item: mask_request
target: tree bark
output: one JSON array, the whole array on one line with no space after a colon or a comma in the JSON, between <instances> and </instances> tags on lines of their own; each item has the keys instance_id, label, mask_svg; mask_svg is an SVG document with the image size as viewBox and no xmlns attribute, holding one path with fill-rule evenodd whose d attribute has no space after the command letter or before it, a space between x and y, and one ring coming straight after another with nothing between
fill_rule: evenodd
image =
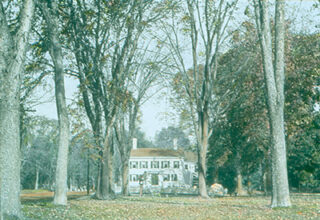
<instances>
[{"instance_id":1,"label":"tree bark","mask_svg":"<svg viewBox=\"0 0 320 220\"><path fill-rule=\"evenodd\" d=\"M34 10L34 2L31 0L25 0L20 15L20 26L15 35L10 32L2 2L0 2L0 61L0 219L11 219L21 218L20 187L20 128L19 130L20 122L20 86L23 74L24 63Z\"/></svg>"},{"instance_id":2,"label":"tree bark","mask_svg":"<svg viewBox=\"0 0 320 220\"><path fill-rule=\"evenodd\" d=\"M206 182L206 173L207 169L206 162L207 149L208 145L208 126L209 120L208 115L206 111L199 113L199 125L201 137L200 140L200 149L198 149L198 160L199 168L198 166L199 184L199 195L204 198L209 198L207 191Z\"/></svg>"},{"instance_id":3,"label":"tree bark","mask_svg":"<svg viewBox=\"0 0 320 220\"><path fill-rule=\"evenodd\" d=\"M39 186L39 169L40 168L36 167L36 174L35 185L34 189L37 190L38 190Z\"/></svg>"},{"instance_id":4,"label":"tree bark","mask_svg":"<svg viewBox=\"0 0 320 220\"><path fill-rule=\"evenodd\" d=\"M129 190L128 187L129 183L128 174L129 176L129 171L128 160L127 162L123 162L122 167L122 194L126 196L130 195L129 194Z\"/></svg>"},{"instance_id":5,"label":"tree bark","mask_svg":"<svg viewBox=\"0 0 320 220\"><path fill-rule=\"evenodd\" d=\"M91 194L90 193L90 163L89 154L90 156L89 151L89 147L87 150L87 195Z\"/></svg>"},{"instance_id":6,"label":"tree bark","mask_svg":"<svg viewBox=\"0 0 320 220\"><path fill-rule=\"evenodd\" d=\"M112 199L114 198L114 193L111 186L112 182L112 147L110 141L111 128L113 124L113 122L111 122L111 124L107 129L104 145L102 152L102 157L100 161L100 167L98 177L98 182L96 194L96 198L99 199L103 200Z\"/></svg>"},{"instance_id":7,"label":"tree bark","mask_svg":"<svg viewBox=\"0 0 320 220\"><path fill-rule=\"evenodd\" d=\"M238 196L243 195L243 191L242 178L241 161L240 163L241 157L239 151L240 150L237 150L236 155L235 167L236 171L236 179L237 183L236 188L236 192Z\"/></svg>"},{"instance_id":8,"label":"tree bark","mask_svg":"<svg viewBox=\"0 0 320 220\"><path fill-rule=\"evenodd\" d=\"M55 77L56 103L58 115L59 127L58 147L59 147L57 160L56 175L56 184L54 196L54 204L65 205L67 204L67 171L68 163L69 131L69 127L68 114L66 104L64 85L64 76L62 66L62 59L59 58L57 61L59 63L59 67L55 67Z\"/></svg>"},{"instance_id":9,"label":"tree bark","mask_svg":"<svg viewBox=\"0 0 320 220\"><path fill-rule=\"evenodd\" d=\"M139 90L138 98L133 100L129 105L129 130L128 135L126 134L125 125L124 127L125 122L124 113L119 113L118 123L115 127L116 140L118 141L119 150L121 158L121 164L122 184L122 194L126 196L130 195L129 194L129 188L128 190L129 184L128 180L129 170L129 160L132 147L131 141L133 138L136 125L137 113L138 113L139 105L141 98L145 92L147 87L143 87L146 89L144 90Z\"/></svg>"},{"instance_id":10,"label":"tree bark","mask_svg":"<svg viewBox=\"0 0 320 220\"><path fill-rule=\"evenodd\" d=\"M58 7L56 1L52 1L50 9L45 1L41 6L42 12L47 23L48 37L50 41L50 47L49 52L54 64L55 78L55 92L57 112L59 125L58 146L58 153L56 170L55 183L54 204L63 205L67 205L67 193L68 189L67 184L68 151L69 143L69 124L68 113L66 103L64 81L64 74L62 48L58 35L59 31L58 24L59 24L58 13Z\"/></svg>"},{"instance_id":11,"label":"tree bark","mask_svg":"<svg viewBox=\"0 0 320 220\"><path fill-rule=\"evenodd\" d=\"M285 32L284 13L284 0L276 0L275 32L275 67L273 64L272 42L269 17L268 12L268 1L258 0L260 1L255 1L257 23L259 34L262 53L264 73L267 89L268 109L270 125L271 141L271 158L272 180L272 200L271 207L286 207L291 206L289 192L286 157L286 147L284 129L284 58L284 36Z\"/></svg>"},{"instance_id":12,"label":"tree bark","mask_svg":"<svg viewBox=\"0 0 320 220\"><path fill-rule=\"evenodd\" d=\"M183 59L179 50L173 52L178 54L182 71L186 82L185 88L189 101L190 108L192 113L195 112L198 116L196 123L194 116L192 116L196 134L198 147L199 183L199 193L201 197L208 198L206 183L206 173L207 169L206 162L209 135L209 106L213 101L213 89L216 78L218 63L219 49L223 40L220 38L229 22L234 7L237 1L231 1L229 6L223 7L224 1L197 1L187 0L187 8L190 38L191 42L192 59L192 75L189 75L188 71L186 71ZM199 37L202 39L202 43L205 49L205 54L204 69L200 71L198 60L198 55ZM215 6L217 6L214 17L209 11L208 8ZM175 34L176 47L179 48L178 36ZM203 6L204 16L200 15L200 9L201 5ZM171 45L173 41L171 40Z\"/></svg>"},{"instance_id":13,"label":"tree bark","mask_svg":"<svg viewBox=\"0 0 320 220\"><path fill-rule=\"evenodd\" d=\"M275 71L276 85L278 92L278 98L277 103L273 102L273 109L271 119L273 123L271 127L272 131L272 139L273 143L272 154L272 185L273 189L272 200L272 207L284 207L291 206L290 200L289 191L286 156L286 148L284 128L284 103L285 99L284 94L284 84L285 78L284 69L285 65L284 60L284 44L285 32L284 9L284 0L277 0L276 5L276 11L275 26L276 30L275 37L275 47L276 51L275 58Z\"/></svg>"},{"instance_id":14,"label":"tree bark","mask_svg":"<svg viewBox=\"0 0 320 220\"><path fill-rule=\"evenodd\" d=\"M266 195L270 195L270 194L272 190L271 181L272 183L272 177L269 167L268 167L264 170L262 178L263 184L263 188L265 196Z\"/></svg>"},{"instance_id":15,"label":"tree bark","mask_svg":"<svg viewBox=\"0 0 320 220\"><path fill-rule=\"evenodd\" d=\"M214 171L213 170L213 175L214 179L213 177L213 183L219 183L219 166L216 162L215 164Z\"/></svg>"}]
</instances>

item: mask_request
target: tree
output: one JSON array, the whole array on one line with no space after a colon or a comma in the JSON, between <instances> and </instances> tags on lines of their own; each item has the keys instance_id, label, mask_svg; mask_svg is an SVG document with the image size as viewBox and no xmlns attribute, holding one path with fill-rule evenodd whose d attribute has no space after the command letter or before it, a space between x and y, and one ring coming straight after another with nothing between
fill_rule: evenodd
<instances>
[{"instance_id":1,"label":"tree","mask_svg":"<svg viewBox=\"0 0 320 220\"><path fill-rule=\"evenodd\" d=\"M272 171L272 207L286 207L291 206L289 192L287 169L285 134L284 133L284 69L285 65L284 60L285 27L284 14L284 0L277 0L275 7L275 40L274 61L273 61L272 38L272 34L270 28L269 8L268 1L258 0L254 0L256 19L256 23L260 41L263 66L267 91L267 100L271 138L271 149Z\"/></svg>"},{"instance_id":2,"label":"tree","mask_svg":"<svg viewBox=\"0 0 320 220\"><path fill-rule=\"evenodd\" d=\"M162 48L155 47L151 53L149 44L150 45L153 40L152 38L144 49L137 52L134 59L134 64L132 68L133 73L131 77L128 78L126 91L127 90L129 94L118 114L118 123L115 123L115 133L120 155L122 180L122 192L124 195L128 195L129 160L132 147L131 140L132 142L133 137L137 135L136 126L139 111L141 107L150 97L147 93L150 88L156 83L158 77L163 69L162 63L166 61L166 56L162 56L161 52ZM141 147L142 139L138 142ZM155 22L149 25L153 26ZM159 13L164 14L161 10ZM151 147L150 143L147 147Z\"/></svg>"},{"instance_id":3,"label":"tree","mask_svg":"<svg viewBox=\"0 0 320 220\"><path fill-rule=\"evenodd\" d=\"M224 180L224 174L219 175L219 169L228 164L229 167L233 166L236 181L235 188L237 195L244 193L242 183L246 173L248 175L257 169L247 169L250 167L258 168L255 163L261 163L261 155L259 155L259 151L264 148L262 143L265 138L266 128L266 120L264 106L263 81L259 71L260 64L258 61L260 57L256 52L256 38L252 31L253 24L246 20L234 34L232 42L231 48L220 57L218 72L222 74L217 75L216 92L216 97L220 100L219 104L224 111L217 120L213 122L214 130L209 142L209 151L208 168L210 171L208 177L210 181L218 182L222 177Z\"/></svg>"},{"instance_id":4,"label":"tree","mask_svg":"<svg viewBox=\"0 0 320 220\"><path fill-rule=\"evenodd\" d=\"M1 0L0 5L0 26L1 30L0 35L0 119L0 193L0 218L21 218L20 191L20 154L19 109L19 92L21 81L23 77L24 62L34 11L34 2L31 0L25 0L20 8L18 22L16 26L8 15L9 13Z\"/></svg>"},{"instance_id":5,"label":"tree","mask_svg":"<svg viewBox=\"0 0 320 220\"><path fill-rule=\"evenodd\" d=\"M98 168L99 158L100 158L99 153L100 148L96 144L93 134L92 130L90 130L90 123L86 115L86 112L82 103L81 92L77 90L76 97L73 101L68 107L70 114L70 121L72 138L70 142L70 146L68 168L68 185L70 190L74 190L76 186L78 188L86 186L88 196L91 189L95 190L96 188L97 166Z\"/></svg>"},{"instance_id":6,"label":"tree","mask_svg":"<svg viewBox=\"0 0 320 220\"><path fill-rule=\"evenodd\" d=\"M192 119L195 134L197 142L199 183L199 193L201 197L208 198L206 183L206 174L207 170L206 163L207 157L208 140L211 134L210 122L214 117L210 117L210 109L212 109L214 104L214 88L216 81L220 48L226 37L226 30L236 7L237 0L229 2L223 1L194 1L188 0L184 6L172 8L172 21L164 24L163 29L166 36L167 45L171 53L173 61L172 67L182 76L176 78L181 80L175 83L182 84L184 89L183 98L185 100ZM192 54L192 67L188 69L186 60L183 59L184 55L180 40L181 35L179 31L182 29L182 34L188 37L188 42L191 46L188 53ZM176 14L180 11L183 15L181 19L182 27L175 19ZM198 48L202 45L202 50Z\"/></svg>"},{"instance_id":7,"label":"tree","mask_svg":"<svg viewBox=\"0 0 320 220\"><path fill-rule=\"evenodd\" d=\"M117 1L113 2L97 1L86 3L78 1L69 1L68 5L70 10L67 12L69 21L66 26L65 31L69 39L70 45L68 45L76 61L76 65L77 71L73 71L78 78L80 83L80 88L83 98L83 104L85 108L96 140L96 144L100 147L100 163L96 197L100 199L107 199L113 196L112 187L112 158L114 150L112 143L113 127L120 109L125 107L130 99L131 95L127 88L127 80L137 74L132 68L142 33L148 28L149 23L158 19L157 9L152 2L140 1Z\"/></svg>"},{"instance_id":8,"label":"tree","mask_svg":"<svg viewBox=\"0 0 320 220\"><path fill-rule=\"evenodd\" d=\"M189 139L187 138L185 134L181 129L177 127L170 126L166 128L162 128L162 130L158 133L156 134L155 141L155 146L162 148L172 149L173 147L174 139L177 139L177 146L181 148L182 149L188 149L191 147Z\"/></svg>"},{"instance_id":9,"label":"tree","mask_svg":"<svg viewBox=\"0 0 320 220\"><path fill-rule=\"evenodd\" d=\"M64 68L62 50L62 46L59 39L59 28L58 24L60 23L58 17L59 15L57 1L53 1L49 4L45 2L39 4L47 26L47 31L49 42L49 52L54 64L55 80L55 92L57 112L59 125L58 152L56 171L55 191L54 196L54 204L63 205L67 205L67 176L68 160L69 138L69 125L68 114L66 104L65 92L64 83Z\"/></svg>"},{"instance_id":10,"label":"tree","mask_svg":"<svg viewBox=\"0 0 320 220\"><path fill-rule=\"evenodd\" d=\"M223 131L213 131L214 138L211 141L210 156L215 158L215 143L222 145L218 142L222 142L225 152L230 152L229 158L234 166L237 180L236 189L238 196L243 193L242 187L243 177L248 178L249 175L257 171L260 166L264 167L269 163L265 163L268 159L268 131L267 127L268 123L265 107L265 97L264 93L265 87L262 74L260 56L258 49L257 37L255 33L254 25L250 20L242 23L238 30L233 33L231 44L231 48L220 57L218 70L221 74L217 76L217 96L220 101L220 105L224 106L225 111L217 121L217 129L223 129ZM225 157L225 153L218 153L221 157ZM233 92L226 92L231 89ZM265 161L262 160L265 155Z\"/></svg>"},{"instance_id":11,"label":"tree","mask_svg":"<svg viewBox=\"0 0 320 220\"><path fill-rule=\"evenodd\" d=\"M135 47L135 44L129 44L132 38L132 34L134 23L129 20L126 26L126 21L122 16L125 10L128 12L133 9L131 4L123 3L108 4L100 1L92 3L93 4L69 1L70 12L68 12L70 20L67 27L71 44L70 48L73 53L76 60L77 74L80 84L80 88L83 98L83 103L92 128L96 144L99 148L100 160L96 197L100 199L106 199L112 196L111 184L112 168L112 150L110 140L112 133L112 127L115 120L118 109L125 94L119 87L124 84L125 75L122 73L124 59L127 58L129 48ZM108 59L112 65L106 65ZM97 15L98 20L94 19L93 15ZM113 54L111 61L110 59L110 54ZM121 41L124 36L125 41ZM105 44L109 41L109 45Z\"/></svg>"},{"instance_id":12,"label":"tree","mask_svg":"<svg viewBox=\"0 0 320 220\"><path fill-rule=\"evenodd\" d=\"M135 139L136 137L138 141L137 142L137 148L155 148L155 146L153 142L148 140L146 137L144 132L138 127L139 128L136 128L134 135Z\"/></svg>"},{"instance_id":13,"label":"tree","mask_svg":"<svg viewBox=\"0 0 320 220\"><path fill-rule=\"evenodd\" d=\"M253 23L245 21L242 25L245 29L240 28L233 36L232 47L222 55L219 61L219 72L224 73L217 76L217 96L222 98L226 91L230 88L234 91L220 104L229 106L221 117L214 124L215 129L211 137L208 158L208 181L212 183L222 181L221 184L228 185L233 189L236 185L229 185L236 176L236 172L228 173L229 177L233 174L235 175L229 179L222 170L231 167L242 170L243 180L249 179L247 175L252 175L255 181L254 185L259 189L269 190L269 150L269 132L264 91L265 87L261 65L261 56L258 52L258 43ZM320 97L317 89L318 69L317 49L319 48L319 34L298 34L289 32L286 44L286 70L285 101L286 139L288 151L288 170L290 186L302 190L314 190L318 187L317 174L318 155L316 142L318 137L316 118L318 113L314 111L314 106ZM233 159L236 152L240 152L241 164L237 166ZM247 64L243 70L235 74L237 67L246 62Z\"/></svg>"},{"instance_id":14,"label":"tree","mask_svg":"<svg viewBox=\"0 0 320 220\"><path fill-rule=\"evenodd\" d=\"M319 134L319 111L315 111L315 105L320 99L319 80L319 58L316 53L319 49L319 34L300 34L291 33L288 38L288 42L286 49L288 55L287 58L285 94L286 98L285 102L286 140L288 151L288 175L290 187L305 191L315 190L320 186L319 177L319 154Z\"/></svg>"},{"instance_id":15,"label":"tree","mask_svg":"<svg viewBox=\"0 0 320 220\"><path fill-rule=\"evenodd\" d=\"M94 140L92 136L92 131L85 129L74 135L70 144L70 149L68 159L69 157L68 168L68 179L69 191L73 190L77 189L77 190L86 188L88 196L90 192L90 189L94 189L95 185L94 181L97 173L95 168L97 164L97 157L98 153L94 147Z\"/></svg>"},{"instance_id":16,"label":"tree","mask_svg":"<svg viewBox=\"0 0 320 220\"><path fill-rule=\"evenodd\" d=\"M54 185L54 177L56 165L57 153L58 122L55 120L50 120L44 117L38 116L30 116L30 120L28 124L26 124L28 136L28 141L23 143L21 149L22 159L21 180L21 184L23 189L38 189L42 188L52 190Z\"/></svg>"}]
</instances>

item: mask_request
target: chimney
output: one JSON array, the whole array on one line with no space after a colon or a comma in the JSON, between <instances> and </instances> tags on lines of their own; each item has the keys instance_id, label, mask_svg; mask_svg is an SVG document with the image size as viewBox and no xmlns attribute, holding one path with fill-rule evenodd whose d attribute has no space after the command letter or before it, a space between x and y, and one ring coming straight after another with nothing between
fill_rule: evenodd
<instances>
[{"instance_id":1,"label":"chimney","mask_svg":"<svg viewBox=\"0 0 320 220\"><path fill-rule=\"evenodd\" d=\"M137 149L137 138L133 138L132 142L133 140L132 144L133 143L132 149L135 149L133 150Z\"/></svg>"},{"instance_id":2,"label":"chimney","mask_svg":"<svg viewBox=\"0 0 320 220\"><path fill-rule=\"evenodd\" d=\"M177 138L174 138L173 141L173 148L174 150L178 150L177 140L178 142Z\"/></svg>"}]
</instances>

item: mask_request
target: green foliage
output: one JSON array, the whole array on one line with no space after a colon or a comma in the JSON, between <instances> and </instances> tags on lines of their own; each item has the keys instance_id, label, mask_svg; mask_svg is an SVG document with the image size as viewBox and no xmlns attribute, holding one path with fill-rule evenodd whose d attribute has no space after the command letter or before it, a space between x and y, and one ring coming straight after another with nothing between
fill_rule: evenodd
<instances>
[{"instance_id":1,"label":"green foliage","mask_svg":"<svg viewBox=\"0 0 320 220\"><path fill-rule=\"evenodd\" d=\"M178 148L184 149L188 149L191 147L190 142L183 130L177 127L170 126L166 128L162 128L162 130L158 133L156 134L155 139L155 146L159 148L162 148L173 149L173 141L176 137L177 141L177 144Z\"/></svg>"},{"instance_id":2,"label":"green foliage","mask_svg":"<svg viewBox=\"0 0 320 220\"><path fill-rule=\"evenodd\" d=\"M68 185L71 190L78 190L81 188L83 189L89 185L90 190L96 183L94 181L97 175L97 171L96 167L97 165L97 161L96 157L98 154L98 150L93 148L94 144L94 140L93 137L87 135L87 136L84 135L80 138L75 141L71 142L69 153L68 162Z\"/></svg>"},{"instance_id":3,"label":"green foliage","mask_svg":"<svg viewBox=\"0 0 320 220\"><path fill-rule=\"evenodd\" d=\"M233 38L233 47L221 56L219 63L220 67L218 72L223 73L217 76L218 82L216 86L218 97L221 101L221 108L225 108L224 114L216 120L213 126L213 133L210 139L210 146L208 156L208 179L211 183L218 182L227 187L232 191L235 186L235 170L240 168L242 175L250 175L258 171L259 164L266 160L268 149L268 123L264 92L264 84L262 71L260 67L260 57L257 51L257 43L253 30L253 26L247 21L241 25L237 39Z\"/></svg>"},{"instance_id":4,"label":"green foliage","mask_svg":"<svg viewBox=\"0 0 320 220\"><path fill-rule=\"evenodd\" d=\"M320 77L320 57L317 55L320 48L320 34L313 34L311 35L293 35L290 39L290 43L287 48L289 53L287 60L287 81L285 89L286 93L286 103L285 116L287 132L288 164L288 172L290 185L301 190L319 190L320 186L320 168L319 154L320 150L319 139L320 129L319 120L320 116L319 111L315 112L314 109L315 103L320 101L319 81Z\"/></svg>"},{"instance_id":5,"label":"green foliage","mask_svg":"<svg viewBox=\"0 0 320 220\"><path fill-rule=\"evenodd\" d=\"M46 119L45 117L32 117L32 119L28 125L29 141L25 143L27 145L22 145L22 159L21 180L22 188L27 189L33 189L35 186L36 176L36 172L39 171L39 187L51 189L52 185L54 181L54 176L56 164L57 150L57 121L53 120Z\"/></svg>"},{"instance_id":6,"label":"green foliage","mask_svg":"<svg viewBox=\"0 0 320 220\"><path fill-rule=\"evenodd\" d=\"M144 132L139 129L141 128L136 128L134 133L134 137L137 138L138 142L137 143L137 148L154 148L155 146L152 142L145 137L145 133Z\"/></svg>"},{"instance_id":7,"label":"green foliage","mask_svg":"<svg viewBox=\"0 0 320 220\"><path fill-rule=\"evenodd\" d=\"M221 66L220 71L224 73L220 79L217 88L217 92L221 98L226 90L231 89L231 93L221 105L228 106L224 115L215 122L212 136L210 140L210 146L208 164L208 178L209 182L219 181L224 185L234 186L229 182L234 180L235 175L231 168L236 166L234 159L237 152L241 154L241 167L245 176L259 173L259 167L263 170L267 169L268 163L269 139L269 132L266 105L265 104L263 75L255 41L253 26L248 22L243 22L243 30L233 42L233 48L223 55L220 60ZM292 35L286 45L286 54L285 115L286 137L288 153L288 174L291 187L298 188L302 190L319 190L319 185L319 123L319 112L314 112L314 106L320 100L319 81L320 77L319 54L319 34L307 35ZM243 71L237 72L238 67L246 62L245 58L249 58ZM254 183L258 187L262 182Z\"/></svg>"}]
</instances>

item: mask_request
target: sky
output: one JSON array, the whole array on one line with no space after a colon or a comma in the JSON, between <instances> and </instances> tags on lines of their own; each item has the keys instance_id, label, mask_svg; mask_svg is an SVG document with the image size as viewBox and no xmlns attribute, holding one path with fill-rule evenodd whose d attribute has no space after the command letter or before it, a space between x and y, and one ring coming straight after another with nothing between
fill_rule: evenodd
<instances>
[{"instance_id":1,"label":"sky","mask_svg":"<svg viewBox=\"0 0 320 220\"><path fill-rule=\"evenodd\" d=\"M165 113L173 111L171 107L167 96L162 92L171 92L165 88L150 99L142 106L141 111L142 113L141 122L139 126L146 134L147 139L152 140L157 132L159 132L163 127L167 127L171 125L177 125L177 121L175 121L168 117ZM310 13L310 9L313 4L313 1L307 0L302 1L298 0L292 0L286 2L292 7L286 13L291 16L295 18L294 22L299 33L300 31L309 31L315 29L315 25L319 25L319 20L317 20L314 15L317 13L317 18L319 18L319 12L315 12ZM47 101L35 107L36 111L35 115L43 115L53 119L57 118L56 108L54 98L54 89L52 86L52 89L48 91L43 101ZM65 80L66 93L67 103L70 103L74 96L74 92L77 91L77 86L78 84L76 80L66 77ZM239 1L242 3L244 1Z\"/></svg>"},{"instance_id":2,"label":"sky","mask_svg":"<svg viewBox=\"0 0 320 220\"><path fill-rule=\"evenodd\" d=\"M165 112L171 111L170 105L166 96L159 92L146 102L144 104L141 108L142 115L141 119L141 123L138 123L138 125L146 134L146 138L152 141L156 133L156 132L160 131L162 127L167 127L174 124L171 120L165 117ZM57 119L57 113L55 101L54 96L54 88L52 84L52 88L47 93L41 104L36 106L35 109L36 110L35 115L42 115L52 119ZM77 90L78 82L70 77L65 77L65 88L66 94L67 104L70 104L74 96L74 94ZM37 92L41 93L44 91L40 90Z\"/></svg>"}]
</instances>

